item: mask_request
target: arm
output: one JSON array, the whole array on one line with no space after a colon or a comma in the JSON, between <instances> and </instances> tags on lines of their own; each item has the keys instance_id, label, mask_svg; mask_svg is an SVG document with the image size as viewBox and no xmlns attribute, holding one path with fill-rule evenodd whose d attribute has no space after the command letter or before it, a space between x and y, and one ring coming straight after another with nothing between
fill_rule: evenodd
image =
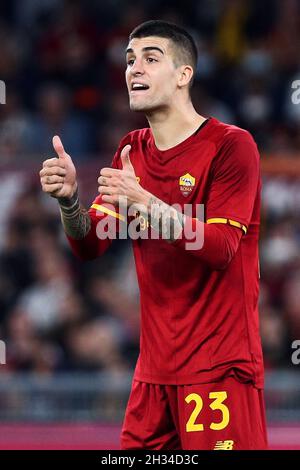
<instances>
[{"instance_id":1,"label":"arm","mask_svg":"<svg viewBox=\"0 0 300 470\"><path fill-rule=\"evenodd\" d=\"M53 139L53 145L58 157L44 161L42 170L40 172L40 178L43 191L57 199L59 204L62 223L73 252L81 259L92 259L102 254L110 244L110 240L99 240L96 231L97 219L79 203L78 188L76 176L76 170L71 158L65 151L59 137L55 136Z\"/></svg>"},{"instance_id":2,"label":"arm","mask_svg":"<svg viewBox=\"0 0 300 470\"><path fill-rule=\"evenodd\" d=\"M227 267L237 251L242 236L246 231L251 218L259 181L259 156L253 139L245 132L240 132L235 134L224 143L216 162L212 171L212 182L205 208L207 224L199 220L189 218L145 190L137 183L134 170L129 157L130 146L124 146L121 155L123 170L109 169L102 169L99 180L99 191L105 201L116 204L120 196L126 196L128 206L132 205L148 220L151 227L158 231L162 238L179 248L186 249L186 243L193 241L185 237L185 230L187 223L192 227L192 233L203 233L204 242L202 247L190 251L191 255L196 256L202 261L206 263L213 269L223 269Z\"/></svg>"},{"instance_id":3,"label":"arm","mask_svg":"<svg viewBox=\"0 0 300 470\"><path fill-rule=\"evenodd\" d=\"M193 256L197 256L202 261L209 265L213 269L225 269L231 261L237 251L243 232L238 228L228 225L207 224L199 220L188 217L146 191L141 199L145 203L141 206L148 209L143 215L150 221L150 226L154 229L158 231L161 237L178 248L185 249L186 243L193 243L196 238L196 234L203 233L203 246L199 249L189 251ZM185 227L189 224L189 228L194 236L191 240L185 237Z\"/></svg>"},{"instance_id":4,"label":"arm","mask_svg":"<svg viewBox=\"0 0 300 470\"><path fill-rule=\"evenodd\" d=\"M225 269L236 254L242 237L246 235L252 214L255 200L258 194L260 184L259 157L256 145L251 136L247 132L239 130L232 133L223 143L217 154L211 170L211 183L205 203L205 222L187 217L183 219L181 214L175 216L178 228L174 243L177 248L186 249L187 243L193 242L195 237L191 239L185 235L201 234L203 239L203 246L190 251L191 255L198 257L213 269ZM183 221L183 229L178 238L179 228ZM148 205L155 200L148 196ZM157 201L163 210L166 205ZM151 214L151 208L148 208L148 214Z\"/></svg>"},{"instance_id":5,"label":"arm","mask_svg":"<svg viewBox=\"0 0 300 470\"><path fill-rule=\"evenodd\" d=\"M85 238L89 232L91 228L91 219L87 211L79 201L78 188L75 192L70 198L57 198L59 204L62 222L66 235L76 240L81 240Z\"/></svg>"},{"instance_id":6,"label":"arm","mask_svg":"<svg viewBox=\"0 0 300 470\"><path fill-rule=\"evenodd\" d=\"M90 215L88 211L79 201L78 190L77 190L71 198L58 198L62 223L69 243L74 254L81 260L92 260L104 253L110 244L109 240L99 240L96 232L97 220L94 220Z\"/></svg>"}]
</instances>

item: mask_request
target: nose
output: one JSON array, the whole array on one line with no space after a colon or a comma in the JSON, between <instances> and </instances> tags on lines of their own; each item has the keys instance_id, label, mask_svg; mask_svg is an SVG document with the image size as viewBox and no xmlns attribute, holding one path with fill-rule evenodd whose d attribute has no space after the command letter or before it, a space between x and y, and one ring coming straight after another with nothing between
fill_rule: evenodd
<instances>
[{"instance_id":1,"label":"nose","mask_svg":"<svg viewBox=\"0 0 300 470\"><path fill-rule=\"evenodd\" d=\"M140 60L136 59L130 70L131 74L134 76L138 76L143 74L144 72L143 64L142 60Z\"/></svg>"}]
</instances>

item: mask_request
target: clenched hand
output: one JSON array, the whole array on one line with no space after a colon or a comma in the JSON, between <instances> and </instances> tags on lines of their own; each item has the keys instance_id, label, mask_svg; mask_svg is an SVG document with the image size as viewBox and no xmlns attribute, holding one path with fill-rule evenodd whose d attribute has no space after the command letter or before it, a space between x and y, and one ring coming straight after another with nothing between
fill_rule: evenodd
<instances>
[{"instance_id":1,"label":"clenched hand","mask_svg":"<svg viewBox=\"0 0 300 470\"><path fill-rule=\"evenodd\" d=\"M76 170L71 158L65 151L61 139L57 136L53 136L53 147L58 157L51 158L44 161L42 170L40 172L40 179L43 191L56 198L71 198L76 191L77 187L76 174Z\"/></svg>"},{"instance_id":2,"label":"clenched hand","mask_svg":"<svg viewBox=\"0 0 300 470\"><path fill-rule=\"evenodd\" d=\"M97 191L102 195L103 201L116 205L120 204L120 198L127 198L127 205L129 206L133 204L144 204L145 196L146 191L141 187L137 181L134 169L130 160L129 153L131 149L131 145L126 145L121 152L122 170L109 168L103 168L100 172L100 176L98 179L99 186Z\"/></svg>"}]
</instances>

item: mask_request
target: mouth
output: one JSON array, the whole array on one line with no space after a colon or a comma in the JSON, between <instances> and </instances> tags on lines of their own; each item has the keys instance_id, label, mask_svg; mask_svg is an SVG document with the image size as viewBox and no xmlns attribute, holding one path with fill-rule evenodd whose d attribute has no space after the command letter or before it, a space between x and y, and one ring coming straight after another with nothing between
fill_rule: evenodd
<instances>
[{"instance_id":1,"label":"mouth","mask_svg":"<svg viewBox=\"0 0 300 470\"><path fill-rule=\"evenodd\" d=\"M131 85L130 94L133 95L143 93L145 93L150 87L146 84L138 82L133 82Z\"/></svg>"}]
</instances>

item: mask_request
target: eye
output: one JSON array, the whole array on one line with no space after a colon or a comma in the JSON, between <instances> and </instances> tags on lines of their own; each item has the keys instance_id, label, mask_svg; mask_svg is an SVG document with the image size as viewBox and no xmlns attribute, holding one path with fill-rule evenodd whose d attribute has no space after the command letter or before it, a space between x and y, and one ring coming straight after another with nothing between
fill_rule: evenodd
<instances>
[{"instance_id":1,"label":"eye","mask_svg":"<svg viewBox=\"0 0 300 470\"><path fill-rule=\"evenodd\" d=\"M148 57L146 60L150 63L157 62L157 60L151 57Z\"/></svg>"},{"instance_id":2,"label":"eye","mask_svg":"<svg viewBox=\"0 0 300 470\"><path fill-rule=\"evenodd\" d=\"M127 65L129 66L132 66L134 62L134 59L130 59L127 61Z\"/></svg>"}]
</instances>

